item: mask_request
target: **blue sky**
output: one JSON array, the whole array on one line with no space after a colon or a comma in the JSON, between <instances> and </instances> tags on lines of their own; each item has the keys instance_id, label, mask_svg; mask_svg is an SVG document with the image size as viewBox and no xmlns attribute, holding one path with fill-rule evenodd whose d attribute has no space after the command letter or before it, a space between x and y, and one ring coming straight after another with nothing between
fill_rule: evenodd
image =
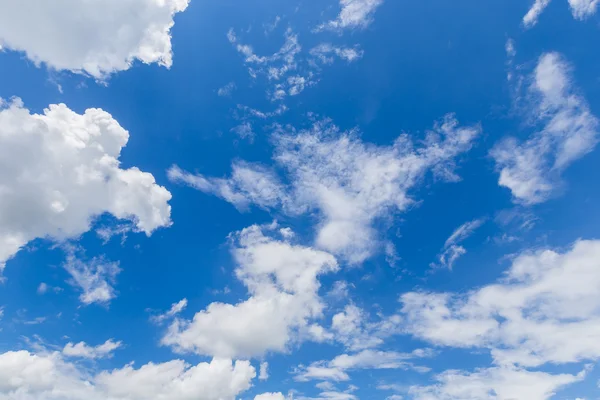
<instances>
[{"instance_id":1,"label":"blue sky","mask_svg":"<svg viewBox=\"0 0 600 400\"><path fill-rule=\"evenodd\" d=\"M600 240L598 233L600 106L599 55L600 23L597 0L443 1L340 0L306 1L96 0L0 2L0 289L0 400L285 400L364 400L597 399L600 375L594 365L600 357Z\"/></svg>"}]
</instances>

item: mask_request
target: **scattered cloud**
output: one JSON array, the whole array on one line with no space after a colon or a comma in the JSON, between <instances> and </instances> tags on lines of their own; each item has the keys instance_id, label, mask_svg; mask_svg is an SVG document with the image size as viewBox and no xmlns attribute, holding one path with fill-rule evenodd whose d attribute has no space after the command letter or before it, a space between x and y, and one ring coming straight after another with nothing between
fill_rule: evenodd
<instances>
[{"instance_id":1,"label":"scattered cloud","mask_svg":"<svg viewBox=\"0 0 600 400\"><path fill-rule=\"evenodd\" d=\"M5 263L29 242L37 238L46 238L60 242L70 238L76 238L90 229L95 217L108 212L118 219L127 219L133 221L136 230L150 235L154 230L171 225L169 200L172 196L165 188L156 184L153 176L134 167L127 169L120 169L119 158L121 150L127 143L129 135L110 114L100 109L88 109L82 114L74 113L65 104L51 105L41 114L31 114L18 99L14 99L10 104L0 104L0 157L3 161L3 167L0 173L3 187L0 195L0 270L4 268Z\"/></svg>"},{"instance_id":2,"label":"scattered cloud","mask_svg":"<svg viewBox=\"0 0 600 400\"><path fill-rule=\"evenodd\" d=\"M268 362L263 362L260 364L259 375L258 379L263 381L268 379L269 377L268 366L269 366Z\"/></svg>"},{"instance_id":3,"label":"scattered cloud","mask_svg":"<svg viewBox=\"0 0 600 400\"><path fill-rule=\"evenodd\" d=\"M540 15L549 4L551 0L535 0L532 6L527 13L523 18L523 22L524 26L528 28L534 26L537 22Z\"/></svg>"},{"instance_id":4,"label":"scattered cloud","mask_svg":"<svg viewBox=\"0 0 600 400\"><path fill-rule=\"evenodd\" d=\"M169 310L162 314L151 316L150 320L154 323L159 325L181 313L188 305L188 300L184 298L178 302L173 304Z\"/></svg>"},{"instance_id":5,"label":"scattered cloud","mask_svg":"<svg viewBox=\"0 0 600 400\"><path fill-rule=\"evenodd\" d=\"M68 251L65 263L63 265L66 271L70 274L71 278L68 282L82 292L78 299L85 305L96 303L106 305L118 295L113 286L116 282L116 277L121 271L118 262L110 262L101 257L96 257L89 260L83 260L72 249Z\"/></svg>"},{"instance_id":6,"label":"scattered cloud","mask_svg":"<svg viewBox=\"0 0 600 400\"><path fill-rule=\"evenodd\" d=\"M310 54L319 60L322 64L333 64L335 56L350 63L358 60L363 57L364 51L357 46L352 48L344 47L337 47L329 43L322 43L310 50Z\"/></svg>"},{"instance_id":7,"label":"scattered cloud","mask_svg":"<svg viewBox=\"0 0 600 400\"><path fill-rule=\"evenodd\" d=\"M529 91L529 107L532 111L534 123L544 126L523 143L514 138L507 138L493 148L491 154L500 173L499 184L510 189L516 202L526 205L532 205L546 201L552 196L561 182L561 174L568 166L594 149L600 137L598 131L599 121L591 112L585 99L579 95L573 85L569 71L570 67L558 53L545 53L540 58L534 73Z\"/></svg>"},{"instance_id":8,"label":"scattered cloud","mask_svg":"<svg viewBox=\"0 0 600 400\"><path fill-rule=\"evenodd\" d=\"M377 146L361 141L356 131L342 132L328 120L316 122L311 129L299 131L289 128L278 131L272 136L275 147L274 158L278 166L288 173L289 185L282 184L275 172L259 165L235 162L231 178L207 178L200 174L190 174L175 166L168 171L169 179L218 196L244 211L251 203L267 209L280 209L290 215L298 215L311 210L317 210L321 216L316 239L317 246L355 263L361 262L371 255L379 244L373 226L376 220L396 210L403 211L413 203L408 194L420 181L427 171L432 171L434 175L448 181L455 181L460 179L454 172L457 157L471 148L480 131L479 126L461 127L453 115L448 115L428 132L421 148L416 148L408 135L403 134L390 146Z\"/></svg>"},{"instance_id":9,"label":"scattered cloud","mask_svg":"<svg viewBox=\"0 0 600 400\"><path fill-rule=\"evenodd\" d=\"M129 69L136 60L148 64L157 63L168 68L172 65L173 60L170 31L174 24L174 15L185 10L190 0L131 0L126 3L104 0L92 2L82 2L78 0L68 0L57 3L50 3L44 0L34 0L26 3L20 2L0 3L0 44L1 48L22 52L37 65L44 64L54 70L64 70L86 74L101 80L116 72Z\"/></svg>"},{"instance_id":10,"label":"scattered cloud","mask_svg":"<svg viewBox=\"0 0 600 400\"><path fill-rule=\"evenodd\" d=\"M482 218L467 222L458 227L446 241L441 253L438 256L438 263L432 263L431 266L435 268L440 267L446 268L452 270L453 266L457 259L467 253L466 249L459 244L473 234L475 230L479 228L486 220Z\"/></svg>"},{"instance_id":11,"label":"scattered cloud","mask_svg":"<svg viewBox=\"0 0 600 400\"><path fill-rule=\"evenodd\" d=\"M80 342L76 344L70 342L66 344L62 352L63 355L67 357L74 357L94 360L95 359L108 358L112 357L112 353L116 350L122 347L122 342L118 341L116 342L110 339L104 343L95 347L87 345L85 342Z\"/></svg>"},{"instance_id":12,"label":"scattered cloud","mask_svg":"<svg viewBox=\"0 0 600 400\"><path fill-rule=\"evenodd\" d=\"M230 82L218 89L217 94L221 97L230 97L232 93L237 87L235 83L236 82Z\"/></svg>"},{"instance_id":13,"label":"scattered cloud","mask_svg":"<svg viewBox=\"0 0 600 400\"><path fill-rule=\"evenodd\" d=\"M361 28L366 28L373 20L373 16L376 10L383 2L383 0L340 0L340 5L341 9L339 14L336 19L327 22L318 27L318 30L337 30Z\"/></svg>"},{"instance_id":14,"label":"scattered cloud","mask_svg":"<svg viewBox=\"0 0 600 400\"><path fill-rule=\"evenodd\" d=\"M286 400L285 396L281 393L277 392L278 393L265 393L255 396L254 400Z\"/></svg>"},{"instance_id":15,"label":"scattered cloud","mask_svg":"<svg viewBox=\"0 0 600 400\"><path fill-rule=\"evenodd\" d=\"M358 353L352 354L343 354L336 357L330 361L321 361L315 362L307 366L299 366L295 371L295 379L298 381L321 380L334 381L346 381L350 379L347 371L363 369L417 369L423 371L428 371L428 369L421 367L416 367L409 361L413 359L431 356L433 353L429 350L418 349L411 353L400 353L393 351L364 350Z\"/></svg>"}]
</instances>

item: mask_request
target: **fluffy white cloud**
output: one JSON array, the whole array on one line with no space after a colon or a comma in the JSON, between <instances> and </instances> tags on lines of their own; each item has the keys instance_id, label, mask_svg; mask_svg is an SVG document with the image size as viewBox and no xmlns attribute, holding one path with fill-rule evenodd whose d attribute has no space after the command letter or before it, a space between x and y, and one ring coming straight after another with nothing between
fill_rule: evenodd
<instances>
[{"instance_id":1,"label":"fluffy white cloud","mask_svg":"<svg viewBox=\"0 0 600 400\"><path fill-rule=\"evenodd\" d=\"M439 264L432 263L431 267L444 267L451 270L455 262L458 258L466 253L466 249L459 244L474 233L474 231L480 227L485 221L485 219L478 219L464 223L459 227L458 227L446 241L442 250L438 257Z\"/></svg>"},{"instance_id":2,"label":"fluffy white cloud","mask_svg":"<svg viewBox=\"0 0 600 400\"><path fill-rule=\"evenodd\" d=\"M35 354L25 351L0 353L0 400L172 400L234 400L238 394L248 389L256 373L248 361L238 361L232 364L231 360L213 359L210 363L206 362L191 366L180 360L176 360L159 364L149 363L136 370L131 364L119 369L105 371L92 375L81 369L75 364L65 361L59 353Z\"/></svg>"},{"instance_id":3,"label":"fluffy white cloud","mask_svg":"<svg viewBox=\"0 0 600 400\"><path fill-rule=\"evenodd\" d=\"M458 347L476 347L489 349L496 364L535 367L549 363L558 364L600 359L600 300L597 295L600 290L600 241L580 241L575 243L570 250L562 254L551 250L544 250L524 253L515 258L504 279L499 283L485 286L464 296L448 294L408 293L401 296L407 331L418 337L439 345Z\"/></svg>"},{"instance_id":4,"label":"fluffy white cloud","mask_svg":"<svg viewBox=\"0 0 600 400\"><path fill-rule=\"evenodd\" d=\"M436 376L437 384L430 386L413 386L409 390L412 399L419 400L480 400L484 399L495 400L546 400L553 396L557 390L567 385L585 378L585 371L575 375L564 374L554 375L542 372L532 372L515 368L491 368L470 372L457 371L451 370Z\"/></svg>"},{"instance_id":5,"label":"fluffy white cloud","mask_svg":"<svg viewBox=\"0 0 600 400\"><path fill-rule=\"evenodd\" d=\"M259 356L269 351L285 351L289 342L295 339L298 332L306 329L310 320L321 315L323 306L318 293L320 285L318 275L337 270L337 263L334 257L324 252L292 244L284 236L281 240L265 235L271 233L275 235L279 232L277 225L264 227L252 226L234 235L236 243L232 251L237 264L236 275L248 289L250 296L246 301L236 304L212 303L204 310L197 313L191 321L176 319L162 340L162 344L171 346L177 351L188 351L221 357L246 357Z\"/></svg>"},{"instance_id":6,"label":"fluffy white cloud","mask_svg":"<svg viewBox=\"0 0 600 400\"><path fill-rule=\"evenodd\" d=\"M190 0L100 0L96 1L64 0L50 2L43 0L31 0L26 2L16 1L4 1L0 3L0 46L13 50L24 52L28 58L37 64L43 63L52 69L86 73L98 79L102 79L115 72L127 70L136 59L147 64L156 63L169 68L172 64L172 55L170 30L174 24L173 15L185 10Z\"/></svg>"},{"instance_id":7,"label":"fluffy white cloud","mask_svg":"<svg viewBox=\"0 0 600 400\"><path fill-rule=\"evenodd\" d=\"M568 0L572 14L575 19L582 20L588 18L596 13L600 0ZM541 14L549 4L551 0L535 0L532 6L523 18L523 23L526 28L529 28L537 24L538 19Z\"/></svg>"},{"instance_id":8,"label":"fluffy white cloud","mask_svg":"<svg viewBox=\"0 0 600 400\"><path fill-rule=\"evenodd\" d=\"M572 83L569 73L569 65L556 53L546 53L541 56L535 71L529 91L534 122L544 124L543 128L523 143L514 138L509 138L503 141L492 150L491 154L495 161L500 174L499 184L510 189L517 202L529 205L543 202L551 196L560 182L560 175L570 164L593 150L599 139L598 120L590 111L586 100L578 94Z\"/></svg>"},{"instance_id":9,"label":"fluffy white cloud","mask_svg":"<svg viewBox=\"0 0 600 400\"><path fill-rule=\"evenodd\" d=\"M156 228L170 226L170 193L163 187L157 185L153 176L136 168L121 169L118 160L121 150L127 143L129 135L108 113L100 109L87 109L83 115L71 111L65 104L51 105L41 114L32 114L22 104L18 99L9 104L0 104L0 157L2 164L0 175L0 268L28 242L37 238L47 238L58 241L76 237L89 230L95 217L108 212L117 218L133 220L136 229L150 235Z\"/></svg>"},{"instance_id":10,"label":"fluffy white cloud","mask_svg":"<svg viewBox=\"0 0 600 400\"><path fill-rule=\"evenodd\" d=\"M337 30L357 28L365 28L372 22L373 16L376 10L383 2L383 0L340 0L340 5L341 9L339 14L336 19L328 22L320 26L319 29L326 29Z\"/></svg>"},{"instance_id":11,"label":"fluffy white cloud","mask_svg":"<svg viewBox=\"0 0 600 400\"><path fill-rule=\"evenodd\" d=\"M76 344L70 342L66 344L62 352L66 357L76 357L90 359L108 358L112 357L112 353L116 350L122 347L122 342L118 341L116 342L111 339L102 344L97 346L90 346L84 342L80 342Z\"/></svg>"},{"instance_id":12,"label":"fluffy white cloud","mask_svg":"<svg viewBox=\"0 0 600 400\"><path fill-rule=\"evenodd\" d=\"M263 167L247 164L234 163L232 178L207 178L199 174L189 174L175 167L168 172L171 179L188 184L202 191L215 194L240 208L244 208L253 203L265 208L280 208L289 215L296 215L316 209L321 216L316 239L317 245L321 248L342 256L351 262L361 262L373 253L378 244L373 224L395 210L404 211L412 202L407 192L414 188L428 170L447 180L459 180L453 171L456 157L471 148L474 140L480 132L479 127L460 127L453 115L447 115L427 136L422 147L416 148L407 134L401 135L392 146L377 146L363 142L359 139L356 131L342 132L328 121L317 122L310 130L283 132L276 132L272 138L275 145L275 161L287 173L291 184L285 185L281 184L275 173Z\"/></svg>"}]
</instances>

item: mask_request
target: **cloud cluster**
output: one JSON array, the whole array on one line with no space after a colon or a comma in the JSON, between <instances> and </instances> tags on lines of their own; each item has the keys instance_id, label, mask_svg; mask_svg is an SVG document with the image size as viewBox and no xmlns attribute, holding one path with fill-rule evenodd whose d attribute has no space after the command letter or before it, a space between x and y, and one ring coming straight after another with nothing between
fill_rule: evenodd
<instances>
[{"instance_id":1,"label":"cloud cluster","mask_svg":"<svg viewBox=\"0 0 600 400\"><path fill-rule=\"evenodd\" d=\"M340 5L341 9L339 14L336 19L329 21L318 28L319 29L338 30L360 28L365 28L373 21L373 15L378 7L383 3L383 0L340 0Z\"/></svg>"},{"instance_id":2,"label":"cloud cluster","mask_svg":"<svg viewBox=\"0 0 600 400\"><path fill-rule=\"evenodd\" d=\"M214 359L209 363L204 362L191 366L180 360L176 360L158 364L148 363L136 369L132 364L109 371L104 371L91 375L73 363L66 361L60 353L42 353L36 354L25 351L0 353L0 400L165 400L235 400L240 393L250 388L252 380L257 373L248 361L238 361L232 364L231 360Z\"/></svg>"},{"instance_id":3,"label":"cloud cluster","mask_svg":"<svg viewBox=\"0 0 600 400\"><path fill-rule=\"evenodd\" d=\"M355 263L361 262L373 253L378 244L374 223L392 212L405 210L412 202L407 192L415 188L428 170L444 180L454 181L460 179L454 172L456 157L470 149L481 130L478 126L461 127L452 115L447 115L440 123L436 123L433 130L429 131L420 147L416 147L407 134L400 135L392 146L378 146L363 142L355 131L342 132L328 121L316 122L311 129L299 131L293 130L276 132L272 138L275 145L274 160L287 175L290 184L282 184L276 173L262 166L237 162L233 164L232 176L228 178L212 178L197 174L190 174L174 166L168 173L172 180L187 184L199 190L216 195L242 209L254 204L267 209L278 209L290 215L296 215L315 210L320 216L316 238L317 246Z\"/></svg>"},{"instance_id":4,"label":"cloud cluster","mask_svg":"<svg viewBox=\"0 0 600 400\"><path fill-rule=\"evenodd\" d=\"M27 243L37 238L46 238L57 241L75 238L88 231L96 216L109 213L118 218L133 221L135 229L150 235L154 230L171 225L169 200L172 196L164 187L157 185L153 176L134 167L126 169L120 167L119 157L122 149L127 143L129 135L110 114L100 109L88 109L82 114L76 113L63 104L51 105L41 114L33 114L23 106L20 100L16 99L9 104L0 104L0 157L2 164L0 175L0 266L1 271L7 260L14 256Z\"/></svg>"},{"instance_id":5,"label":"cloud cluster","mask_svg":"<svg viewBox=\"0 0 600 400\"><path fill-rule=\"evenodd\" d=\"M584 20L595 14L598 8L599 0L568 0L573 18L580 20ZM551 0L536 0L523 18L523 23L526 28L530 28L537 24L539 17L549 4Z\"/></svg>"},{"instance_id":6,"label":"cloud cluster","mask_svg":"<svg viewBox=\"0 0 600 400\"><path fill-rule=\"evenodd\" d=\"M532 111L532 118L535 125L540 124L544 126L523 143L514 138L507 138L492 149L491 154L500 173L499 184L510 189L516 202L528 205L544 202L552 196L561 182L561 174L568 166L594 149L600 137L598 119L592 114L586 101L574 87L569 72L569 65L558 53L545 53L540 57L529 88L529 107Z\"/></svg>"},{"instance_id":7,"label":"cloud cluster","mask_svg":"<svg viewBox=\"0 0 600 400\"><path fill-rule=\"evenodd\" d=\"M260 356L267 352L282 352L308 327L309 321L322 315L323 305L318 293L320 286L318 276L338 269L334 256L327 253L291 243L288 235L282 235L275 225L261 227L257 226L249 227L234 235L233 255L237 265L235 272L237 277L247 288L250 295L248 299L236 304L212 303L204 310L197 313L191 321L178 318L170 326L161 343L170 346L180 352L194 352L198 354L234 358Z\"/></svg>"},{"instance_id":8,"label":"cloud cluster","mask_svg":"<svg viewBox=\"0 0 600 400\"><path fill-rule=\"evenodd\" d=\"M0 7L0 47L22 52L32 61L37 64L46 64L49 68L88 74L100 80L115 72L126 70L137 60L147 64L157 63L168 68L172 65L172 52L170 31L174 24L174 14L186 10L189 0L127 0L106 0L94 1L64 0L57 2L50 2L43 0L31 0L26 2L1 2Z\"/></svg>"},{"instance_id":9,"label":"cloud cluster","mask_svg":"<svg viewBox=\"0 0 600 400\"><path fill-rule=\"evenodd\" d=\"M445 293L412 292L401 295L402 309L406 331L419 338L440 346L488 349L497 367L473 373L449 372L447 380L442 375L443 387L467 380L487 381L497 393L503 393L504 381L534 382L506 386L505 390L516 390L514 398L547 399L554 389L584 376L552 375L524 370L549 364L578 363L600 359L600 301L597 294L600 289L600 241L579 240L565 253L548 250L526 252L516 257L506 275L499 283L488 285L464 295ZM455 394L455 398L479 398L474 393L470 396ZM537 391L528 396L527 386Z\"/></svg>"}]
</instances>

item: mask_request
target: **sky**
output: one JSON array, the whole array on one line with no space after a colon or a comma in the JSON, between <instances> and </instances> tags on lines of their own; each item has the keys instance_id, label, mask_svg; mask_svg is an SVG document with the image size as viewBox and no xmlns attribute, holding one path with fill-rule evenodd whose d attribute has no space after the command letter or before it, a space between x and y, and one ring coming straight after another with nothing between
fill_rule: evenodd
<instances>
[{"instance_id":1,"label":"sky","mask_svg":"<svg viewBox=\"0 0 600 400\"><path fill-rule=\"evenodd\" d=\"M0 400L599 400L600 394L600 230L599 142L600 138L600 2L596 0L424 0L417 2L385 0L218 0L31 0L27 2L0 1Z\"/></svg>"}]
</instances>

